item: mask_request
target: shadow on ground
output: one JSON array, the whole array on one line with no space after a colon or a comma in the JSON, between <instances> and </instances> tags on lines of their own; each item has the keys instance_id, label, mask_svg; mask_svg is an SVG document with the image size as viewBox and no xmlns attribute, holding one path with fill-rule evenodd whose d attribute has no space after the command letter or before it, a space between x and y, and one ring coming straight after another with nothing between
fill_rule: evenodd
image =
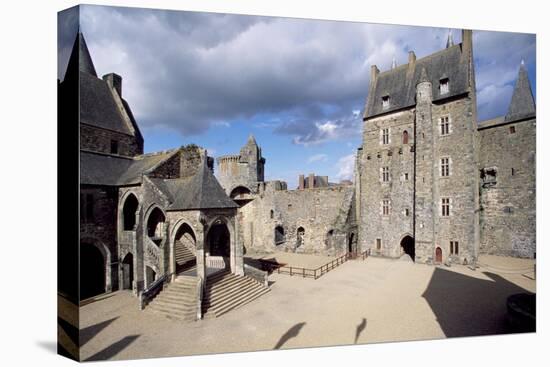
<instances>
[{"instance_id":1,"label":"shadow on ground","mask_svg":"<svg viewBox=\"0 0 550 367\"><path fill-rule=\"evenodd\" d=\"M483 272L490 280L476 278L440 268L435 268L431 279L423 295L435 315L442 330L447 337L454 337L502 334L518 332L508 323L506 302L509 295L517 293L525 293L526 290L493 273Z\"/></svg>"},{"instance_id":2,"label":"shadow on ground","mask_svg":"<svg viewBox=\"0 0 550 367\"><path fill-rule=\"evenodd\" d=\"M301 323L296 324L293 326L286 332L282 336L277 343L273 349L279 349L289 340L297 336L303 327L306 323L305 322L301 322Z\"/></svg>"},{"instance_id":3,"label":"shadow on ground","mask_svg":"<svg viewBox=\"0 0 550 367\"><path fill-rule=\"evenodd\" d=\"M355 337L354 344L357 344L357 342L361 333L365 330L367 325L367 321L366 318L363 318L360 324L357 326L356 331Z\"/></svg>"},{"instance_id":4,"label":"shadow on ground","mask_svg":"<svg viewBox=\"0 0 550 367\"><path fill-rule=\"evenodd\" d=\"M123 338L107 347L86 359L86 361L93 361L104 360L109 359L113 357L123 350L136 340L141 335L130 335Z\"/></svg>"}]
</instances>

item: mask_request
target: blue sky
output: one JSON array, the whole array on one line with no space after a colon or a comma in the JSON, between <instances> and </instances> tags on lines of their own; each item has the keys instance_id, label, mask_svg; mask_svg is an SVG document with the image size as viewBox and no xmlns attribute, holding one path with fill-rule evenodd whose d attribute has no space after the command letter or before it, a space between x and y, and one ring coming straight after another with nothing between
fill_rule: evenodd
<instances>
[{"instance_id":1,"label":"blue sky","mask_svg":"<svg viewBox=\"0 0 550 367\"><path fill-rule=\"evenodd\" d=\"M389 69L394 56L398 64L406 63L408 51L413 50L419 58L445 47L449 29L283 18L94 6L80 6L80 25L99 76L113 72L123 76L123 96L129 103L144 135L146 152L172 148L191 143L205 147L213 157L237 153L249 134L254 134L266 159L266 179L281 179L289 182L289 188L295 187L299 173L326 175L334 182L352 177L354 152L361 142L361 117L367 96L371 64L376 64L381 71ZM536 91L536 35L500 32L474 31L474 47L479 121L506 114L520 62L525 60L534 94ZM67 12L59 20L59 58L58 77L62 78L79 20L76 12ZM461 41L461 31L455 28L451 31L455 44Z\"/></svg>"}]
</instances>

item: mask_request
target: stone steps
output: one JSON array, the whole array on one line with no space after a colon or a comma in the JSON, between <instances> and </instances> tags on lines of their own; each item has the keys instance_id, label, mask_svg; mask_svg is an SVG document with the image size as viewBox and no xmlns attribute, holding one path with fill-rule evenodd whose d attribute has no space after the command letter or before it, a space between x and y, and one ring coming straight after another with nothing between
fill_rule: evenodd
<instances>
[{"instance_id":1,"label":"stone steps","mask_svg":"<svg viewBox=\"0 0 550 367\"><path fill-rule=\"evenodd\" d=\"M189 263L196 260L195 254L192 251L179 241L176 241L175 248L175 259L177 264L181 266L182 265Z\"/></svg>"},{"instance_id":2,"label":"stone steps","mask_svg":"<svg viewBox=\"0 0 550 367\"><path fill-rule=\"evenodd\" d=\"M207 279L207 285L202 304L203 318L213 318L218 317L228 312L254 300L271 290L248 276L240 276L232 274L228 272L224 272L212 276Z\"/></svg>"},{"instance_id":3,"label":"stone steps","mask_svg":"<svg viewBox=\"0 0 550 367\"><path fill-rule=\"evenodd\" d=\"M198 304L196 285L197 287L197 279L192 277L180 276L175 281L168 283L162 291L151 301L147 307L151 311L162 315L172 319L176 319L184 321L196 321L197 317L197 302Z\"/></svg>"}]
</instances>

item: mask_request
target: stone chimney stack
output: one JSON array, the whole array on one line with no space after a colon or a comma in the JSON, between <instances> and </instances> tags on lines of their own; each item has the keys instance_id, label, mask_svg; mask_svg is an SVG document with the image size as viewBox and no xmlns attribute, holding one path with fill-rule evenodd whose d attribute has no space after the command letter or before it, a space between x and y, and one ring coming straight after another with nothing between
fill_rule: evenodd
<instances>
[{"instance_id":1,"label":"stone chimney stack","mask_svg":"<svg viewBox=\"0 0 550 367\"><path fill-rule=\"evenodd\" d=\"M371 86L374 85L378 75L380 71L376 65L372 65L371 68L370 82Z\"/></svg>"},{"instance_id":2,"label":"stone chimney stack","mask_svg":"<svg viewBox=\"0 0 550 367\"><path fill-rule=\"evenodd\" d=\"M299 190L303 190L305 187L305 181L304 176L305 175L301 174L300 173L298 181L299 189Z\"/></svg>"},{"instance_id":3,"label":"stone chimney stack","mask_svg":"<svg viewBox=\"0 0 550 367\"><path fill-rule=\"evenodd\" d=\"M103 80L107 82L107 83L111 88L115 89L120 97L122 97L122 77L114 73L110 73L103 76Z\"/></svg>"},{"instance_id":4,"label":"stone chimney stack","mask_svg":"<svg viewBox=\"0 0 550 367\"><path fill-rule=\"evenodd\" d=\"M415 51L409 51L408 56L408 63L411 64L416 62L416 56L414 52Z\"/></svg>"}]
</instances>

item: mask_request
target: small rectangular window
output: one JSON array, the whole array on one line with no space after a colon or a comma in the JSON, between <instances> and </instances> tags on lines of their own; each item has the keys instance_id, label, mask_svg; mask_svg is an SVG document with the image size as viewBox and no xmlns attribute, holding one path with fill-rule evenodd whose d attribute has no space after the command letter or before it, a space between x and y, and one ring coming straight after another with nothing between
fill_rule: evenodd
<instances>
[{"instance_id":1,"label":"small rectangular window","mask_svg":"<svg viewBox=\"0 0 550 367\"><path fill-rule=\"evenodd\" d=\"M390 97L388 96L383 96L382 99L382 106L385 110L386 109L390 107Z\"/></svg>"},{"instance_id":2,"label":"small rectangular window","mask_svg":"<svg viewBox=\"0 0 550 367\"><path fill-rule=\"evenodd\" d=\"M378 238L376 240L376 249L379 250L381 249L381 240L382 239Z\"/></svg>"},{"instance_id":3,"label":"small rectangular window","mask_svg":"<svg viewBox=\"0 0 550 367\"><path fill-rule=\"evenodd\" d=\"M410 213L409 209L407 207L405 210L405 216L407 216L408 217Z\"/></svg>"},{"instance_id":4,"label":"small rectangular window","mask_svg":"<svg viewBox=\"0 0 550 367\"><path fill-rule=\"evenodd\" d=\"M382 203L382 213L384 216L388 216L390 212L390 200L388 199L384 199Z\"/></svg>"},{"instance_id":5,"label":"small rectangular window","mask_svg":"<svg viewBox=\"0 0 550 367\"><path fill-rule=\"evenodd\" d=\"M445 136L445 135L449 135L450 131L450 129L449 116L445 116L440 118L440 135Z\"/></svg>"},{"instance_id":6,"label":"small rectangular window","mask_svg":"<svg viewBox=\"0 0 550 367\"><path fill-rule=\"evenodd\" d=\"M447 157L443 157L445 158L441 158L441 162L440 171L442 177L448 177L450 174L450 169L449 158Z\"/></svg>"},{"instance_id":7,"label":"small rectangular window","mask_svg":"<svg viewBox=\"0 0 550 367\"><path fill-rule=\"evenodd\" d=\"M451 216L450 215L450 198L442 198L441 201L441 215L445 217Z\"/></svg>"},{"instance_id":8,"label":"small rectangular window","mask_svg":"<svg viewBox=\"0 0 550 367\"><path fill-rule=\"evenodd\" d=\"M440 93L441 95L448 94L449 92L449 79L447 78L445 78L440 80Z\"/></svg>"},{"instance_id":9,"label":"small rectangular window","mask_svg":"<svg viewBox=\"0 0 550 367\"><path fill-rule=\"evenodd\" d=\"M383 129L382 130L382 144L385 145L389 144L389 129L387 128Z\"/></svg>"},{"instance_id":10,"label":"small rectangular window","mask_svg":"<svg viewBox=\"0 0 550 367\"><path fill-rule=\"evenodd\" d=\"M382 181L385 182L389 182L390 177L389 168L390 167L383 167L382 170Z\"/></svg>"},{"instance_id":11,"label":"small rectangular window","mask_svg":"<svg viewBox=\"0 0 550 367\"><path fill-rule=\"evenodd\" d=\"M516 132L515 126L510 126L509 130L510 134L515 134Z\"/></svg>"},{"instance_id":12,"label":"small rectangular window","mask_svg":"<svg viewBox=\"0 0 550 367\"><path fill-rule=\"evenodd\" d=\"M404 180L407 181L409 180L409 174L408 173L404 173Z\"/></svg>"},{"instance_id":13,"label":"small rectangular window","mask_svg":"<svg viewBox=\"0 0 550 367\"><path fill-rule=\"evenodd\" d=\"M111 154L118 154L118 141L116 140L111 140Z\"/></svg>"},{"instance_id":14,"label":"small rectangular window","mask_svg":"<svg viewBox=\"0 0 550 367\"><path fill-rule=\"evenodd\" d=\"M459 253L459 248L458 241L450 241L450 254L453 255L458 255Z\"/></svg>"},{"instance_id":15,"label":"small rectangular window","mask_svg":"<svg viewBox=\"0 0 550 367\"><path fill-rule=\"evenodd\" d=\"M511 175L514 176L515 174L515 169L513 168L511 168Z\"/></svg>"}]
</instances>

